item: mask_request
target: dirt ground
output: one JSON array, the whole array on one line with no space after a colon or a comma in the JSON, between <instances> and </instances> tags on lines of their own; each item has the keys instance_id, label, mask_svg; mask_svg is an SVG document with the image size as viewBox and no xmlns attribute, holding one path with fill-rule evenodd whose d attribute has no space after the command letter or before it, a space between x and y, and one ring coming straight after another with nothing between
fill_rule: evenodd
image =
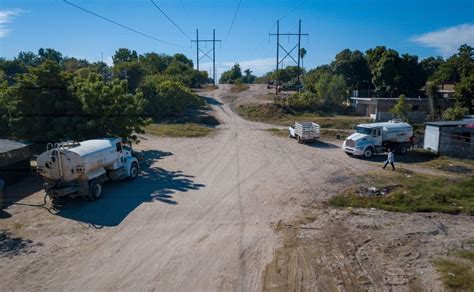
<instances>
[{"instance_id":1,"label":"dirt ground","mask_svg":"<svg viewBox=\"0 0 474 292\"><path fill-rule=\"evenodd\" d=\"M378 210L346 210L328 208L324 203L326 199L355 183L354 175L378 168L377 164L347 157L340 149L340 141L322 141L309 145L298 144L293 140L274 136L264 130L272 126L246 121L232 112L229 102L240 98L226 99L230 87L222 86L217 90L206 92L220 124L217 135L203 138L157 138L145 136L136 148L142 150L145 156L140 177L136 180L105 184L103 199L91 203L80 199L67 199L54 209L49 201L44 205L40 179L33 177L7 190L5 200L17 202L5 210L9 217L0 220L0 290L32 291L41 290L114 290L203 291L226 290L253 291L434 291L443 290L439 277L431 265L431 259L461 245L463 240L474 237L474 217L453 216L431 213L419 214L390 213ZM251 87L251 91L238 94L248 99L267 89Z\"/></svg>"}]
</instances>

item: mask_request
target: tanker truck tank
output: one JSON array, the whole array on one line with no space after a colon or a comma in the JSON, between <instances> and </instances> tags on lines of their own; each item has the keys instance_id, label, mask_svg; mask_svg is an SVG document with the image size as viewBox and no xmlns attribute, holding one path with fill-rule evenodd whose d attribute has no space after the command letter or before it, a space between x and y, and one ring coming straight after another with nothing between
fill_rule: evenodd
<instances>
[{"instance_id":1,"label":"tanker truck tank","mask_svg":"<svg viewBox=\"0 0 474 292\"><path fill-rule=\"evenodd\" d=\"M71 194L85 196L91 199L97 199L101 197L102 193L102 186L105 181L112 180L118 180L127 178L134 179L138 176L139 168L138 160L133 154L131 150L124 148L119 138L110 138L106 139L101 139L89 140L81 142L70 142L60 143L53 145L49 144L46 151L37 157L37 172L44 178L45 182L44 187L46 192L50 197L54 198Z\"/></svg>"}]
</instances>

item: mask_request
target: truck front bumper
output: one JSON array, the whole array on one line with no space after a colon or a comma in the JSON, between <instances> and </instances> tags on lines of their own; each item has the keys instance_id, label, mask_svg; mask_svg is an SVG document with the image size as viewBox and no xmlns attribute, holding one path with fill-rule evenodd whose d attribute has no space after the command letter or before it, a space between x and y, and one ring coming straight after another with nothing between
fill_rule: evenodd
<instances>
[{"instance_id":1,"label":"truck front bumper","mask_svg":"<svg viewBox=\"0 0 474 292\"><path fill-rule=\"evenodd\" d=\"M355 148L351 147L344 146L343 149L346 153L357 156L362 156L364 152L362 151L364 150L359 150Z\"/></svg>"}]
</instances>

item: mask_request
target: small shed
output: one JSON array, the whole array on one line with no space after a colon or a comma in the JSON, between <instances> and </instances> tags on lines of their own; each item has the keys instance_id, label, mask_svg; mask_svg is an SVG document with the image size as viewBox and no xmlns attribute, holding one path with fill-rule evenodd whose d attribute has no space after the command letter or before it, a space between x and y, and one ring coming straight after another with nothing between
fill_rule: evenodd
<instances>
[{"instance_id":1,"label":"small shed","mask_svg":"<svg viewBox=\"0 0 474 292\"><path fill-rule=\"evenodd\" d=\"M31 169L30 162L31 154L29 144L24 143L10 140L0 139L0 179L4 181L6 186L13 184L31 173Z\"/></svg>"},{"instance_id":2,"label":"small shed","mask_svg":"<svg viewBox=\"0 0 474 292\"><path fill-rule=\"evenodd\" d=\"M424 140L424 148L435 153L452 157L474 159L474 119L467 119L469 120L455 121L448 121L430 122L426 123L426 126Z\"/></svg>"}]
</instances>

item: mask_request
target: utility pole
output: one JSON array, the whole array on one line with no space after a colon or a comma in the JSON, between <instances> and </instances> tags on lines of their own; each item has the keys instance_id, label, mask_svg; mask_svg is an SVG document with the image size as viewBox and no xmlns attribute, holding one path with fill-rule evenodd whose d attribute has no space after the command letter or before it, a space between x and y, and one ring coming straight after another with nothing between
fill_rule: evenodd
<instances>
[{"instance_id":1,"label":"utility pole","mask_svg":"<svg viewBox=\"0 0 474 292\"><path fill-rule=\"evenodd\" d=\"M301 18L299 21L298 42L298 50L297 52L298 56L298 60L297 64L298 68L298 76L297 80L298 84L298 92L300 92L300 74L301 76L300 69L300 56L301 44L300 46L301 40Z\"/></svg>"},{"instance_id":2,"label":"utility pole","mask_svg":"<svg viewBox=\"0 0 474 292\"><path fill-rule=\"evenodd\" d=\"M215 29L213 29L213 59L212 57L213 61L213 84L215 88L216 85L216 78L215 61L215 40L216 42L215 37Z\"/></svg>"},{"instance_id":3,"label":"utility pole","mask_svg":"<svg viewBox=\"0 0 474 292\"><path fill-rule=\"evenodd\" d=\"M278 94L278 90L279 76L279 70L278 72L279 66L279 46L280 48L279 39L279 35L280 37L279 30L279 20L277 20L277 51L276 68L276 79L275 86L276 94Z\"/></svg>"},{"instance_id":4,"label":"utility pole","mask_svg":"<svg viewBox=\"0 0 474 292\"><path fill-rule=\"evenodd\" d=\"M199 71L199 38L198 29L196 29L196 53L197 67L197 71Z\"/></svg>"},{"instance_id":5,"label":"utility pole","mask_svg":"<svg viewBox=\"0 0 474 292\"><path fill-rule=\"evenodd\" d=\"M301 33L301 20L299 20L299 28L298 33L280 33L279 24L279 20L277 20L277 34L269 34L269 36L276 36L277 40L277 45L276 68L276 93L278 94L279 70L279 65L282 64L281 68L283 69L283 61L288 57L294 61L298 68L298 74L297 79L298 87L298 91L300 91L300 69L301 71L300 62L301 36L308 36L308 33ZM286 50L280 43L280 36L297 36L298 40L297 44L290 50ZM282 58L280 58L279 53L280 48L287 54ZM295 49L298 49L297 54L297 59L293 58L293 53Z\"/></svg>"},{"instance_id":6,"label":"utility pole","mask_svg":"<svg viewBox=\"0 0 474 292\"><path fill-rule=\"evenodd\" d=\"M199 64L200 60L206 57L213 63L213 70L212 74L213 78L213 84L215 87L216 83L216 79L215 58L215 43L217 42L221 42L221 40L216 40L215 37L215 29L213 29L213 38L211 39L199 39L198 30L196 30L196 40L191 40L192 43L196 43L196 59L197 69L199 72ZM199 46L200 43L207 43L209 42L213 43L212 44L212 48L206 52L200 49ZM212 50L212 57L209 55Z\"/></svg>"}]
</instances>

